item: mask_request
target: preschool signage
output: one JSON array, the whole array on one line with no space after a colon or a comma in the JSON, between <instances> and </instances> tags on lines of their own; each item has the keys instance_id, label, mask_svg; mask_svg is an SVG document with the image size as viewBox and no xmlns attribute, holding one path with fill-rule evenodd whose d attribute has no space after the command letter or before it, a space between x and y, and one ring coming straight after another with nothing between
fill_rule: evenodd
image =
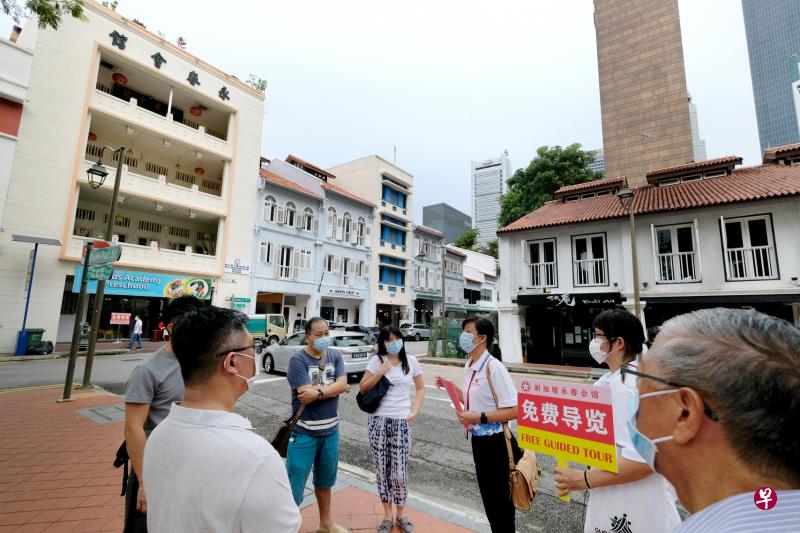
<instances>
[{"instance_id":1,"label":"preschool signage","mask_svg":"<svg viewBox=\"0 0 800 533\"><path fill-rule=\"evenodd\" d=\"M207 278L190 277L185 275L119 270L115 269L110 279L106 282L105 295L119 295L145 297L172 298L191 295L203 300L211 299L212 280ZM78 266L76 270L72 292L80 292L80 283L82 271L82 267ZM87 285L87 294L94 294L97 289L97 281L90 281Z\"/></svg>"},{"instance_id":2,"label":"preschool signage","mask_svg":"<svg viewBox=\"0 0 800 533\"><path fill-rule=\"evenodd\" d=\"M590 466L611 472L617 472L617 459L615 446L613 416L610 388L553 381L522 379L518 396L518 440L521 447L556 457L560 465L572 462Z\"/></svg>"}]
</instances>

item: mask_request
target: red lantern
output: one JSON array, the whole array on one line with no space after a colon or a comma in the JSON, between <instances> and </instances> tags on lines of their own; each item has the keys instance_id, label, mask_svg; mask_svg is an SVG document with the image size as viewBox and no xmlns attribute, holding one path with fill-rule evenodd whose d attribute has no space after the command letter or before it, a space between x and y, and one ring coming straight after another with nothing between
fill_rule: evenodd
<instances>
[{"instance_id":1,"label":"red lantern","mask_svg":"<svg viewBox=\"0 0 800 533\"><path fill-rule=\"evenodd\" d=\"M97 136L93 132L89 132L88 136L88 140L92 142L96 141L97 140Z\"/></svg>"},{"instance_id":2,"label":"red lantern","mask_svg":"<svg viewBox=\"0 0 800 533\"><path fill-rule=\"evenodd\" d=\"M192 106L190 109L190 113L194 116L198 117L202 115L202 108L199 106Z\"/></svg>"},{"instance_id":3,"label":"red lantern","mask_svg":"<svg viewBox=\"0 0 800 533\"><path fill-rule=\"evenodd\" d=\"M121 85L126 85L128 81L127 77L124 75L120 73L114 73L112 76L112 80L116 83L117 83Z\"/></svg>"},{"instance_id":4,"label":"red lantern","mask_svg":"<svg viewBox=\"0 0 800 533\"><path fill-rule=\"evenodd\" d=\"M196 167L194 170L195 174L203 176L205 172L203 168L201 167Z\"/></svg>"}]
</instances>

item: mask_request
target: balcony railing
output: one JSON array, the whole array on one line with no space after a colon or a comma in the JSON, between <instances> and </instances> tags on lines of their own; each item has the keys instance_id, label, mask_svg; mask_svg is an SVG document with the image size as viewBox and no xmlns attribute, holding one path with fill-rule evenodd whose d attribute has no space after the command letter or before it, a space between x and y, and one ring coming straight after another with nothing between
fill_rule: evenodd
<instances>
[{"instance_id":1,"label":"balcony railing","mask_svg":"<svg viewBox=\"0 0 800 533\"><path fill-rule=\"evenodd\" d=\"M295 266L277 264L276 267L276 278L280 279L289 280L297 280L299 276L299 268Z\"/></svg>"},{"instance_id":2,"label":"balcony railing","mask_svg":"<svg viewBox=\"0 0 800 533\"><path fill-rule=\"evenodd\" d=\"M118 243L122 248L122 254L119 264L122 269L131 264L131 268L151 268L169 271L190 272L214 275L218 274L221 268L217 256L193 253L192 248L188 246L185 250L179 251L160 248L154 240L150 246L144 246L128 243ZM67 244L66 256L71 259L80 260L84 244L87 239L84 237L72 235Z\"/></svg>"},{"instance_id":3,"label":"balcony railing","mask_svg":"<svg viewBox=\"0 0 800 533\"><path fill-rule=\"evenodd\" d=\"M607 265L605 257L600 259L582 260L573 260L573 273L575 282L575 286L595 286L608 284Z\"/></svg>"},{"instance_id":4,"label":"balcony railing","mask_svg":"<svg viewBox=\"0 0 800 533\"><path fill-rule=\"evenodd\" d=\"M664 283L686 283L699 281L700 275L696 266L697 257L695 251L689 252L679 252L673 253L657 254L659 282Z\"/></svg>"},{"instance_id":5,"label":"balcony railing","mask_svg":"<svg viewBox=\"0 0 800 533\"><path fill-rule=\"evenodd\" d=\"M726 249L726 267L728 279L736 281L770 279L776 277L776 271L774 265L774 246L757 246L755 247L732 248Z\"/></svg>"},{"instance_id":6,"label":"balcony railing","mask_svg":"<svg viewBox=\"0 0 800 533\"><path fill-rule=\"evenodd\" d=\"M381 246L388 248L392 250L396 250L398 249L405 253L406 249L406 245L389 241L381 240L380 242Z\"/></svg>"},{"instance_id":7,"label":"balcony railing","mask_svg":"<svg viewBox=\"0 0 800 533\"><path fill-rule=\"evenodd\" d=\"M544 263L534 263L529 265L530 269L530 279L532 287L557 287L556 268L556 262L546 262Z\"/></svg>"},{"instance_id":8,"label":"balcony railing","mask_svg":"<svg viewBox=\"0 0 800 533\"><path fill-rule=\"evenodd\" d=\"M168 137L179 139L185 143L200 147L226 156L230 155L231 145L220 132L188 120L176 121L171 117L167 117L139 106L136 97L126 101L110 94L105 86L98 85L92 96L91 105L105 112L114 114L134 123L139 123Z\"/></svg>"}]
</instances>

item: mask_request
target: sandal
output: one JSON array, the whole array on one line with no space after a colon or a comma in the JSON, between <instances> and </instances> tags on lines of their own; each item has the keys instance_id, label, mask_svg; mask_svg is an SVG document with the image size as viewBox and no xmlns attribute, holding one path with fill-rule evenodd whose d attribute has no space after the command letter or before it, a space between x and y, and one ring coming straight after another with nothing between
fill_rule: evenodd
<instances>
[{"instance_id":1,"label":"sandal","mask_svg":"<svg viewBox=\"0 0 800 533\"><path fill-rule=\"evenodd\" d=\"M399 526L404 533L413 533L414 529L413 523L405 516L397 518L395 523Z\"/></svg>"},{"instance_id":2,"label":"sandal","mask_svg":"<svg viewBox=\"0 0 800 533\"><path fill-rule=\"evenodd\" d=\"M377 530L378 533L391 533L392 528L393 524L392 520L386 519L385 519L378 525Z\"/></svg>"}]
</instances>

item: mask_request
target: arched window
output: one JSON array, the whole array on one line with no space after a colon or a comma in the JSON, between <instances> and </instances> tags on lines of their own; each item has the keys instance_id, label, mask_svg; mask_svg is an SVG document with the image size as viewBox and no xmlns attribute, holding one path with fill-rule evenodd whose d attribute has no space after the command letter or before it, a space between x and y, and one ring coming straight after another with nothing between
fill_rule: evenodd
<instances>
[{"instance_id":1,"label":"arched window","mask_svg":"<svg viewBox=\"0 0 800 533\"><path fill-rule=\"evenodd\" d=\"M336 227L337 221L337 214L335 208L329 206L327 217L327 238L331 239L335 238Z\"/></svg>"},{"instance_id":2,"label":"arched window","mask_svg":"<svg viewBox=\"0 0 800 533\"><path fill-rule=\"evenodd\" d=\"M307 231L313 231L314 227L315 217L313 209L307 206L304 210L304 214L302 222L302 227Z\"/></svg>"},{"instance_id":3,"label":"arched window","mask_svg":"<svg viewBox=\"0 0 800 533\"><path fill-rule=\"evenodd\" d=\"M359 217L357 224L357 244L362 246L365 244L366 222L363 217Z\"/></svg>"},{"instance_id":4,"label":"arched window","mask_svg":"<svg viewBox=\"0 0 800 533\"><path fill-rule=\"evenodd\" d=\"M352 242L352 236L353 232L352 223L352 217L350 213L346 212L343 215L343 240L347 242Z\"/></svg>"},{"instance_id":5,"label":"arched window","mask_svg":"<svg viewBox=\"0 0 800 533\"><path fill-rule=\"evenodd\" d=\"M285 221L286 225L295 226L297 218L296 207L294 203L288 202L286 205L286 210Z\"/></svg>"},{"instance_id":6,"label":"arched window","mask_svg":"<svg viewBox=\"0 0 800 533\"><path fill-rule=\"evenodd\" d=\"M266 196L265 201L264 220L270 222L274 222L276 218L277 212L277 202L273 196Z\"/></svg>"}]
</instances>

